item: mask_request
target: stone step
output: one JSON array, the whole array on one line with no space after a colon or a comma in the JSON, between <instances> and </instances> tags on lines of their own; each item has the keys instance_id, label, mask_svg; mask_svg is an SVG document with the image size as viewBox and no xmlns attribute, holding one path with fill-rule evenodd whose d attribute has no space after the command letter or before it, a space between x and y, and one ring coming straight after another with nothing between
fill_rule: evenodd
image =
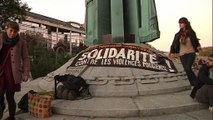
<instances>
[{"instance_id":1,"label":"stone step","mask_svg":"<svg viewBox=\"0 0 213 120\"><path fill-rule=\"evenodd\" d=\"M204 109L196 111L182 113L180 114L174 114L158 116L153 116L141 118L142 117L134 117L116 118L102 118L84 117L75 116L63 115L53 114L53 115L47 118L44 119L47 120L212 120L213 113L209 112L207 109ZM18 113L16 116L16 120L41 120L41 118L38 118L33 116L28 113Z\"/></svg>"},{"instance_id":2,"label":"stone step","mask_svg":"<svg viewBox=\"0 0 213 120\"><path fill-rule=\"evenodd\" d=\"M168 94L159 95L147 96L131 97L133 98L127 97L95 97L91 99L83 100L76 100L72 101L66 100L62 100L58 99L53 101L53 111L55 114L68 115L74 116L89 117L113 117L117 118L130 117L140 117L153 116L169 114L181 113L198 110L206 107L208 107L204 105L197 102L189 97L189 92L191 91L186 91L184 92L183 92Z\"/></svg>"},{"instance_id":3,"label":"stone step","mask_svg":"<svg viewBox=\"0 0 213 120\"><path fill-rule=\"evenodd\" d=\"M206 106L197 102L189 97L190 91L191 90L185 90L187 91L164 94L152 95L151 95L128 97L94 97L90 99L86 100L73 100L75 101L65 100L59 99L53 100L52 104L54 115L70 116L79 117L94 118L98 117L103 118L128 118L135 117L144 118L153 116L170 115L178 113L182 114L182 113L199 110L203 108L206 108ZM39 86L38 85L38 81L30 81L32 82L24 83L22 85L22 91L16 94L16 98L17 102L27 91L34 89L32 90L41 90Z\"/></svg>"}]
</instances>

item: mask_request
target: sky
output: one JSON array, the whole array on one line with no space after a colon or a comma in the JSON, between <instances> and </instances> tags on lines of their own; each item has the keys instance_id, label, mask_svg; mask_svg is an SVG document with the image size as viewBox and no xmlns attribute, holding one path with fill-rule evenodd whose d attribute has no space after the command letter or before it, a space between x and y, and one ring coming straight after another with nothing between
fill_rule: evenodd
<instances>
[{"instance_id":1,"label":"sky","mask_svg":"<svg viewBox=\"0 0 213 120\"><path fill-rule=\"evenodd\" d=\"M152 46L159 50L165 51L169 51L175 32L176 34L179 30L179 27L178 22L179 18L184 17L188 18L188 19L191 23L192 28L193 28L196 33L198 38L201 39L200 42L201 46L204 47L213 46L212 31L212 0L155 0L157 12L158 19L159 29L161 33L160 38L150 43ZM28 4L28 6L32 8L31 11L36 13L57 19L64 21L71 21L80 23L84 23L85 13L85 0L20 0L23 2Z\"/></svg>"}]
</instances>

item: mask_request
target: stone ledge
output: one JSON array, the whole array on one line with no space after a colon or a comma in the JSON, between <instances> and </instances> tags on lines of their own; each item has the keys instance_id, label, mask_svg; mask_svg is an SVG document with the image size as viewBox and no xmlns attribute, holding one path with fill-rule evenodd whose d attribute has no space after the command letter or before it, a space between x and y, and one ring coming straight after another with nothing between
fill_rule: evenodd
<instances>
[{"instance_id":1,"label":"stone ledge","mask_svg":"<svg viewBox=\"0 0 213 120\"><path fill-rule=\"evenodd\" d=\"M138 112L139 112L136 106L133 102L131 98L91 98L93 99L83 100L77 100L73 101L63 100L55 100L53 103L53 112L59 114L71 115L76 116L98 117L119 117L117 118L126 117L134 117L139 115Z\"/></svg>"},{"instance_id":2,"label":"stone ledge","mask_svg":"<svg viewBox=\"0 0 213 120\"><path fill-rule=\"evenodd\" d=\"M148 96L142 96L130 98L126 97L110 97L106 98L102 97L95 97L91 99L85 100L76 100L72 101L64 100L54 100L53 105L53 111L55 114L59 114L75 116L94 117L113 117L117 118L130 117L136 117L155 116L168 114L172 114L188 112L206 108L207 106L200 104L189 97L188 92L182 92L180 93L174 94L174 93L158 95Z\"/></svg>"}]
</instances>

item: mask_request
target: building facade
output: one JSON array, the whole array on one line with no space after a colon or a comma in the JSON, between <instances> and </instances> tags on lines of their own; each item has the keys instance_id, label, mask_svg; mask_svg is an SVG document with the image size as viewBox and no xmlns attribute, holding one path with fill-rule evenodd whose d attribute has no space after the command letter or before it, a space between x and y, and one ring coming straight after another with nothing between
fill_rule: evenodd
<instances>
[{"instance_id":1,"label":"building facade","mask_svg":"<svg viewBox=\"0 0 213 120\"><path fill-rule=\"evenodd\" d=\"M85 35L85 29L82 24L75 22L67 22L52 18L35 13L29 12L27 12L26 20L22 21L20 24L20 32L24 32L29 31L36 33L41 33L43 37L47 39L48 40L47 42L49 47L52 48L61 40L67 40L70 44L71 46L69 47L75 46L79 46L80 43L84 43Z\"/></svg>"}]
</instances>

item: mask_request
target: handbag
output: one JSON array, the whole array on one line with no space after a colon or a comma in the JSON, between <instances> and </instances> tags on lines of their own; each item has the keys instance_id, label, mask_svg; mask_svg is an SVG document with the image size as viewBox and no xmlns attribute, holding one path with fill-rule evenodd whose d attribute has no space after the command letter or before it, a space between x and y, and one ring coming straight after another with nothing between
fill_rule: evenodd
<instances>
[{"instance_id":1,"label":"handbag","mask_svg":"<svg viewBox=\"0 0 213 120\"><path fill-rule=\"evenodd\" d=\"M9 50L2 65L0 65L0 76L2 76L4 72L4 67L6 63L7 57L8 59L10 48Z\"/></svg>"},{"instance_id":2,"label":"handbag","mask_svg":"<svg viewBox=\"0 0 213 120\"><path fill-rule=\"evenodd\" d=\"M39 118L46 118L51 116L52 114L51 102L53 97L50 95L45 94L41 94L34 92L35 93L29 92L28 93L28 108L29 114Z\"/></svg>"}]
</instances>

